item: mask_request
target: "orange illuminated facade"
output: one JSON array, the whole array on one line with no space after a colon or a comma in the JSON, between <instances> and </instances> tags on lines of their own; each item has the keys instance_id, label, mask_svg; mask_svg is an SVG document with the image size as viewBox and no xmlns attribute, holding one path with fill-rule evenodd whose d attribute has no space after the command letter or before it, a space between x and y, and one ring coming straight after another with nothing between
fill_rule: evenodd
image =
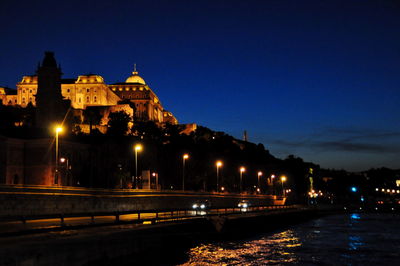
<instances>
[{"instance_id":1,"label":"orange illuminated facade","mask_svg":"<svg viewBox=\"0 0 400 266\"><path fill-rule=\"evenodd\" d=\"M61 93L64 100L70 100L71 108L83 110L89 107L109 107L111 111L116 110L123 109L127 102L133 103L133 111L128 112L134 114L134 120L141 121L153 121L157 123L166 123L177 124L178 122L171 112L164 109L160 101L154 92L138 74L135 67L134 73L127 78L125 82L116 83L111 85L105 83L103 77L93 74L81 75L74 79L61 79ZM31 76L23 76L22 80L16 84L17 90L0 87L0 99L4 105L18 105L22 107L27 107L29 103L36 107L36 96L38 89L38 75ZM124 104L121 104L122 100Z\"/></svg>"}]
</instances>

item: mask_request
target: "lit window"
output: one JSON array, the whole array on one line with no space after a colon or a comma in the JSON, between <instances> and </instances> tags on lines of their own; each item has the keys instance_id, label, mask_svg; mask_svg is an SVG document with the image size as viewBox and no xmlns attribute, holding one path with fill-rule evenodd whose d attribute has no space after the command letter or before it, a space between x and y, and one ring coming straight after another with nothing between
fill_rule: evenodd
<instances>
[{"instance_id":1,"label":"lit window","mask_svg":"<svg viewBox=\"0 0 400 266\"><path fill-rule=\"evenodd\" d=\"M114 88L111 89L114 91L116 91L116 89Z\"/></svg>"}]
</instances>

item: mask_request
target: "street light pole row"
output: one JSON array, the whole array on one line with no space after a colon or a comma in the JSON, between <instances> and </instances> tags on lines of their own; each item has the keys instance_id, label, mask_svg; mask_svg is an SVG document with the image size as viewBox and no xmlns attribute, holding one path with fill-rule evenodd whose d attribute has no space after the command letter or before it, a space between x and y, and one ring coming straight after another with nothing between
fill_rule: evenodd
<instances>
[{"instance_id":1,"label":"street light pole row","mask_svg":"<svg viewBox=\"0 0 400 266\"><path fill-rule=\"evenodd\" d=\"M56 142L55 167L55 171L54 184L58 184L59 172L58 166L59 148L59 133L61 133L63 129L60 125L55 128L56 136ZM134 180L132 177L132 186L135 181L135 187L138 188L138 152L142 151L143 147L141 144L134 144L135 160L135 175ZM185 153L182 157L182 190L185 191L185 163L188 158L189 160L189 154ZM219 159L216 163L216 191L219 192L219 170L223 163ZM247 169L243 166L239 167L240 175L240 191L242 194L242 184L243 174ZM285 175L281 177L282 190L283 196L285 196L284 183L287 179ZM260 178L263 174L260 170L257 174L258 182L258 186L257 191L261 190L260 189ZM275 177L275 175L271 175L271 182L273 186L273 180Z\"/></svg>"}]
</instances>

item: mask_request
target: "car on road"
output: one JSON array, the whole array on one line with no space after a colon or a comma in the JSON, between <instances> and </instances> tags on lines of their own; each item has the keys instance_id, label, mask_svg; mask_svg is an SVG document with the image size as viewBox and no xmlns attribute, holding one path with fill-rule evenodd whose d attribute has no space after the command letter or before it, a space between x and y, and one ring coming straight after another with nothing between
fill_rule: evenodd
<instances>
[{"instance_id":1,"label":"car on road","mask_svg":"<svg viewBox=\"0 0 400 266\"><path fill-rule=\"evenodd\" d=\"M211 206L210 202L207 200L201 200L194 202L192 205L192 209L195 210L206 210L210 208Z\"/></svg>"},{"instance_id":2,"label":"car on road","mask_svg":"<svg viewBox=\"0 0 400 266\"><path fill-rule=\"evenodd\" d=\"M247 200L242 200L238 203L238 207L242 210L240 211L247 211L247 210L250 206L251 205L249 201Z\"/></svg>"}]
</instances>

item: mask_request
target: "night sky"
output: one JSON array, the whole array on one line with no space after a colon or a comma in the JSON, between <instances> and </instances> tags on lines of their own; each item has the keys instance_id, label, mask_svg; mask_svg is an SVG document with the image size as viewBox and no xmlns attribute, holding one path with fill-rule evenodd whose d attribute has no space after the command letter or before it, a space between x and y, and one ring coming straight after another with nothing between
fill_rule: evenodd
<instances>
[{"instance_id":1,"label":"night sky","mask_svg":"<svg viewBox=\"0 0 400 266\"><path fill-rule=\"evenodd\" d=\"M195 123L242 138L243 131L247 130L250 141L263 144L274 155L280 158L293 154L326 167L356 171L383 166L400 169L400 1L233 1L148 1L86 1L36 1L0 0L0 25L0 85L14 88L24 75L32 75L46 50L54 51L57 60L61 65L65 78L76 78L79 74L95 73L101 75L108 84L124 81L131 73L135 62L140 74L159 97L164 107L175 115L181 123Z\"/></svg>"}]
</instances>

